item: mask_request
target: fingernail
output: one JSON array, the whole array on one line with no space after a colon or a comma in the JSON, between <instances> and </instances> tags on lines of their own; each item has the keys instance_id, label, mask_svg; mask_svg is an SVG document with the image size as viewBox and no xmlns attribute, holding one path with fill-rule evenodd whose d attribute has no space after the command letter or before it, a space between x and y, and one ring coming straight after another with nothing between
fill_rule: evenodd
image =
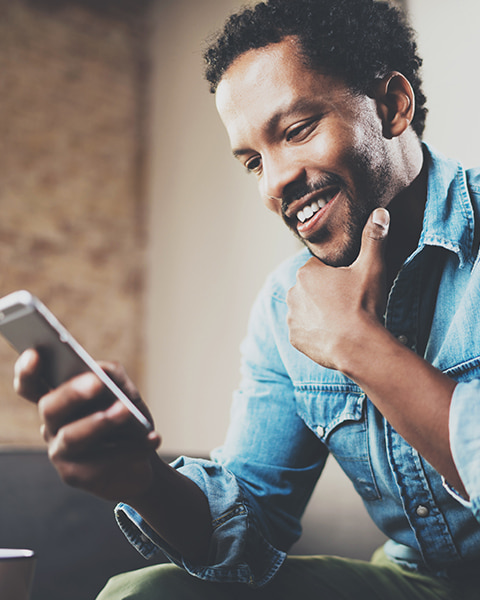
<instances>
[{"instance_id":1,"label":"fingernail","mask_svg":"<svg viewBox=\"0 0 480 600\"><path fill-rule=\"evenodd\" d=\"M115 419L117 416L122 415L125 413L125 409L121 402L117 401L110 406L105 410L105 415L109 418Z\"/></svg>"},{"instance_id":2,"label":"fingernail","mask_svg":"<svg viewBox=\"0 0 480 600\"><path fill-rule=\"evenodd\" d=\"M98 381L96 377L93 373L88 372L76 377L72 379L70 385L77 393L84 394L88 395L96 392L96 388L98 384Z\"/></svg>"},{"instance_id":3,"label":"fingernail","mask_svg":"<svg viewBox=\"0 0 480 600\"><path fill-rule=\"evenodd\" d=\"M372 219L374 224L378 225L384 229L388 228L390 220L390 216L388 211L383 208L377 208L373 213Z\"/></svg>"}]
</instances>

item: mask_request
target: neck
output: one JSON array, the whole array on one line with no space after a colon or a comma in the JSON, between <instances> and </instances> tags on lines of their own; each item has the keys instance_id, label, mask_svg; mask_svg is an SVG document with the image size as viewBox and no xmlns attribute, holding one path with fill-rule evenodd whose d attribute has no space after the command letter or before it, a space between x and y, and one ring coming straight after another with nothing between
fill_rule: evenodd
<instances>
[{"instance_id":1,"label":"neck","mask_svg":"<svg viewBox=\"0 0 480 600\"><path fill-rule=\"evenodd\" d=\"M428 168L422 154L421 160L417 162L418 166L415 175L408 186L395 196L388 206L391 218L386 257L388 284L390 288L404 261L417 247L422 229L424 212L427 194Z\"/></svg>"}]
</instances>

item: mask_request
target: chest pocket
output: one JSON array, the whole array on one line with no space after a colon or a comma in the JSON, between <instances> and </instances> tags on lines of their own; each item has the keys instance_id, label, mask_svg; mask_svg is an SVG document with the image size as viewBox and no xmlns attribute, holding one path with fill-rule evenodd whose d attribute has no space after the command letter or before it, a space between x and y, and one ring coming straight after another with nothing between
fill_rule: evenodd
<instances>
[{"instance_id":1,"label":"chest pocket","mask_svg":"<svg viewBox=\"0 0 480 600\"><path fill-rule=\"evenodd\" d=\"M471 381L475 379L480 379L480 357L476 357L471 359L467 361L462 362L456 365L445 369L444 371L447 375L453 379L458 382L467 382Z\"/></svg>"},{"instance_id":2,"label":"chest pocket","mask_svg":"<svg viewBox=\"0 0 480 600\"><path fill-rule=\"evenodd\" d=\"M369 445L367 414L367 405L368 401L364 393L356 387L354 391L337 386L327 387L300 386L295 391L297 402L297 412L306 424L327 447L351 481L359 494L367 501L379 500L381 496L377 487L372 467Z\"/></svg>"}]
</instances>

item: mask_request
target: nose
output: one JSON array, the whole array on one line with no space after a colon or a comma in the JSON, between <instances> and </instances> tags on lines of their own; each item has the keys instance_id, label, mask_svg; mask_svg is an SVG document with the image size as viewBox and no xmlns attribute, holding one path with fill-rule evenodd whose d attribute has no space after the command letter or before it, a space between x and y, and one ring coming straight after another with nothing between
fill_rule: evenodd
<instances>
[{"instance_id":1,"label":"nose","mask_svg":"<svg viewBox=\"0 0 480 600\"><path fill-rule=\"evenodd\" d=\"M281 209L281 204L286 189L289 185L294 184L305 179L305 170L303 165L286 157L276 155L274 156L263 156L262 173L262 177L260 181L260 190L265 203L270 210L278 213Z\"/></svg>"}]
</instances>

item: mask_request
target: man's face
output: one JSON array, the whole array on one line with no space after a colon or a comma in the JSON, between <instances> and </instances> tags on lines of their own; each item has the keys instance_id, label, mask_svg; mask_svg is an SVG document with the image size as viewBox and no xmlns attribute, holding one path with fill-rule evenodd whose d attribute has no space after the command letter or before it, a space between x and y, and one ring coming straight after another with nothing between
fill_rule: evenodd
<instances>
[{"instance_id":1,"label":"man's face","mask_svg":"<svg viewBox=\"0 0 480 600\"><path fill-rule=\"evenodd\" d=\"M304 65L292 38L286 38L280 43L247 52L236 59L222 78L216 93L217 108L227 130L234 154L248 170L256 175L261 194L268 208L281 216L289 228L302 240L315 256L334 266L348 265L356 258L364 225L371 211L378 206L387 206L394 194L394 169L388 148L388 140L382 136L382 122L378 114L376 101L364 95L355 94L340 80L311 70Z\"/></svg>"}]
</instances>

